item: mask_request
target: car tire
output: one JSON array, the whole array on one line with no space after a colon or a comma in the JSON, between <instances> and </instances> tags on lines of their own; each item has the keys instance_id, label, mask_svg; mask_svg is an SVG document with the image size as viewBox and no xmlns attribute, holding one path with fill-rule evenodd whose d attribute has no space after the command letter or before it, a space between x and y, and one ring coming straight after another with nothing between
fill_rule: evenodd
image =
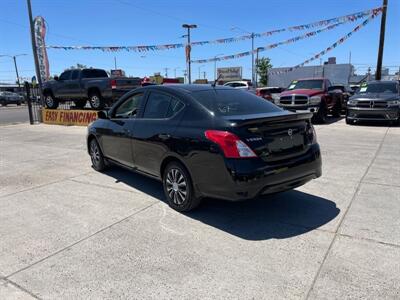
<instances>
[{"instance_id":1,"label":"car tire","mask_svg":"<svg viewBox=\"0 0 400 300\"><path fill-rule=\"evenodd\" d=\"M326 106L323 104L322 103L318 111L313 117L312 119L313 123L322 124L326 123L327 111Z\"/></svg>"},{"instance_id":2,"label":"car tire","mask_svg":"<svg viewBox=\"0 0 400 300\"><path fill-rule=\"evenodd\" d=\"M346 120L346 124L350 125L354 125L354 120L349 119L346 115L345 122Z\"/></svg>"},{"instance_id":3,"label":"car tire","mask_svg":"<svg viewBox=\"0 0 400 300\"><path fill-rule=\"evenodd\" d=\"M44 97L46 107L50 109L57 109L58 105L59 107L59 101L57 99L56 100L52 94L45 94Z\"/></svg>"},{"instance_id":4,"label":"car tire","mask_svg":"<svg viewBox=\"0 0 400 300\"><path fill-rule=\"evenodd\" d=\"M21 106L21 102L17 102L17 106Z\"/></svg>"},{"instance_id":5,"label":"car tire","mask_svg":"<svg viewBox=\"0 0 400 300\"><path fill-rule=\"evenodd\" d=\"M79 100L76 100L74 101L75 107L81 109L85 107L87 102L87 100L83 99Z\"/></svg>"},{"instance_id":6,"label":"car tire","mask_svg":"<svg viewBox=\"0 0 400 300\"><path fill-rule=\"evenodd\" d=\"M167 200L170 207L177 211L182 212L187 212L192 210L200 204L201 200L200 198L196 197L195 193L194 193L192 181L189 173L185 167L180 163L175 161L168 164L165 169L163 173L163 186L165 195Z\"/></svg>"},{"instance_id":7,"label":"car tire","mask_svg":"<svg viewBox=\"0 0 400 300\"><path fill-rule=\"evenodd\" d=\"M105 170L107 168L107 164L97 141L95 138L92 138L89 143L89 152L91 159L92 163L92 167L97 171L101 172Z\"/></svg>"},{"instance_id":8,"label":"car tire","mask_svg":"<svg viewBox=\"0 0 400 300\"><path fill-rule=\"evenodd\" d=\"M332 116L338 118L341 116L342 106L341 102L339 101L338 101L333 108L332 112Z\"/></svg>"},{"instance_id":9,"label":"car tire","mask_svg":"<svg viewBox=\"0 0 400 300\"><path fill-rule=\"evenodd\" d=\"M1 104L3 106L7 106L7 102L6 101L2 101Z\"/></svg>"},{"instance_id":10,"label":"car tire","mask_svg":"<svg viewBox=\"0 0 400 300\"><path fill-rule=\"evenodd\" d=\"M99 92L91 92L89 95L89 102L92 109L97 110L101 110L103 109L105 105L104 100L101 96Z\"/></svg>"}]
</instances>

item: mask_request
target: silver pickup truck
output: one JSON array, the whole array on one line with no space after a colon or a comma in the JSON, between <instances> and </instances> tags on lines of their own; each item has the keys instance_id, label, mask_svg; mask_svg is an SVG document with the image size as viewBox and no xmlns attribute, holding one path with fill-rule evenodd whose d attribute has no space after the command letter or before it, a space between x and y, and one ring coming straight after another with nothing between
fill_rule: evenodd
<instances>
[{"instance_id":1,"label":"silver pickup truck","mask_svg":"<svg viewBox=\"0 0 400 300\"><path fill-rule=\"evenodd\" d=\"M46 107L52 109L56 109L60 103L68 101L74 101L76 108L82 108L86 106L87 100L93 109L100 110L116 101L122 95L131 90L141 86L141 78L136 78L120 77L110 78L105 70L99 69L74 69L64 71L59 77L55 76L54 80L47 81L43 85L43 93Z\"/></svg>"}]
</instances>

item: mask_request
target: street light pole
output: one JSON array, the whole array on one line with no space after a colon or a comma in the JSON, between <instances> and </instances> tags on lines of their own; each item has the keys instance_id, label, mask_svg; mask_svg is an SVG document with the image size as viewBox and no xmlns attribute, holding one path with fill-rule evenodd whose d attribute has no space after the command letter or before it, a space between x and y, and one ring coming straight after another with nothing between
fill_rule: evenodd
<instances>
[{"instance_id":1,"label":"street light pole","mask_svg":"<svg viewBox=\"0 0 400 300\"><path fill-rule=\"evenodd\" d=\"M255 82L254 83L256 89L258 86L258 70L259 54L259 50L262 48L258 47L256 50L256 65L255 78Z\"/></svg>"},{"instance_id":2,"label":"street light pole","mask_svg":"<svg viewBox=\"0 0 400 300\"><path fill-rule=\"evenodd\" d=\"M216 59L218 56L225 55L221 53L222 54L218 54L214 56L214 82L217 78L217 63Z\"/></svg>"},{"instance_id":3,"label":"street light pole","mask_svg":"<svg viewBox=\"0 0 400 300\"><path fill-rule=\"evenodd\" d=\"M191 83L191 50L190 33L190 29L198 28L197 27L197 25L193 24L183 24L182 27L187 29L187 38L186 53L186 57L188 73L188 81L190 85Z\"/></svg>"}]
</instances>

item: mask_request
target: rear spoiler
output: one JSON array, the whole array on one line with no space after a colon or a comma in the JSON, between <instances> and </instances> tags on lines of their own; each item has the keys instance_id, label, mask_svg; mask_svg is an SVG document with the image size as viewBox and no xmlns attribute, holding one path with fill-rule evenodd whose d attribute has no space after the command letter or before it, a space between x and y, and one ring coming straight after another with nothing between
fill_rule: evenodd
<instances>
[{"instance_id":1,"label":"rear spoiler","mask_svg":"<svg viewBox=\"0 0 400 300\"><path fill-rule=\"evenodd\" d=\"M246 119L233 118L229 118L229 121L237 123L237 125L241 126L259 123L266 123L270 124L275 123L290 122L304 120L309 120L313 117L313 113L305 112L307 113L300 113L284 114L272 115L272 116L267 114L263 116Z\"/></svg>"}]
</instances>

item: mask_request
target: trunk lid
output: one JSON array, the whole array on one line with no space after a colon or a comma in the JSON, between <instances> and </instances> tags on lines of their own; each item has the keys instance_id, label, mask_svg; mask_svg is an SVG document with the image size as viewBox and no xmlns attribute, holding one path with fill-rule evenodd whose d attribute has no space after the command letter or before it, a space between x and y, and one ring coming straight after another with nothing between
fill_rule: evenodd
<instances>
[{"instance_id":1,"label":"trunk lid","mask_svg":"<svg viewBox=\"0 0 400 300\"><path fill-rule=\"evenodd\" d=\"M246 115L225 117L231 124L230 130L234 133L254 151L257 156L267 162L273 162L301 155L307 151L312 141L311 130L311 121L312 113L302 113L276 112L266 114Z\"/></svg>"}]
</instances>

